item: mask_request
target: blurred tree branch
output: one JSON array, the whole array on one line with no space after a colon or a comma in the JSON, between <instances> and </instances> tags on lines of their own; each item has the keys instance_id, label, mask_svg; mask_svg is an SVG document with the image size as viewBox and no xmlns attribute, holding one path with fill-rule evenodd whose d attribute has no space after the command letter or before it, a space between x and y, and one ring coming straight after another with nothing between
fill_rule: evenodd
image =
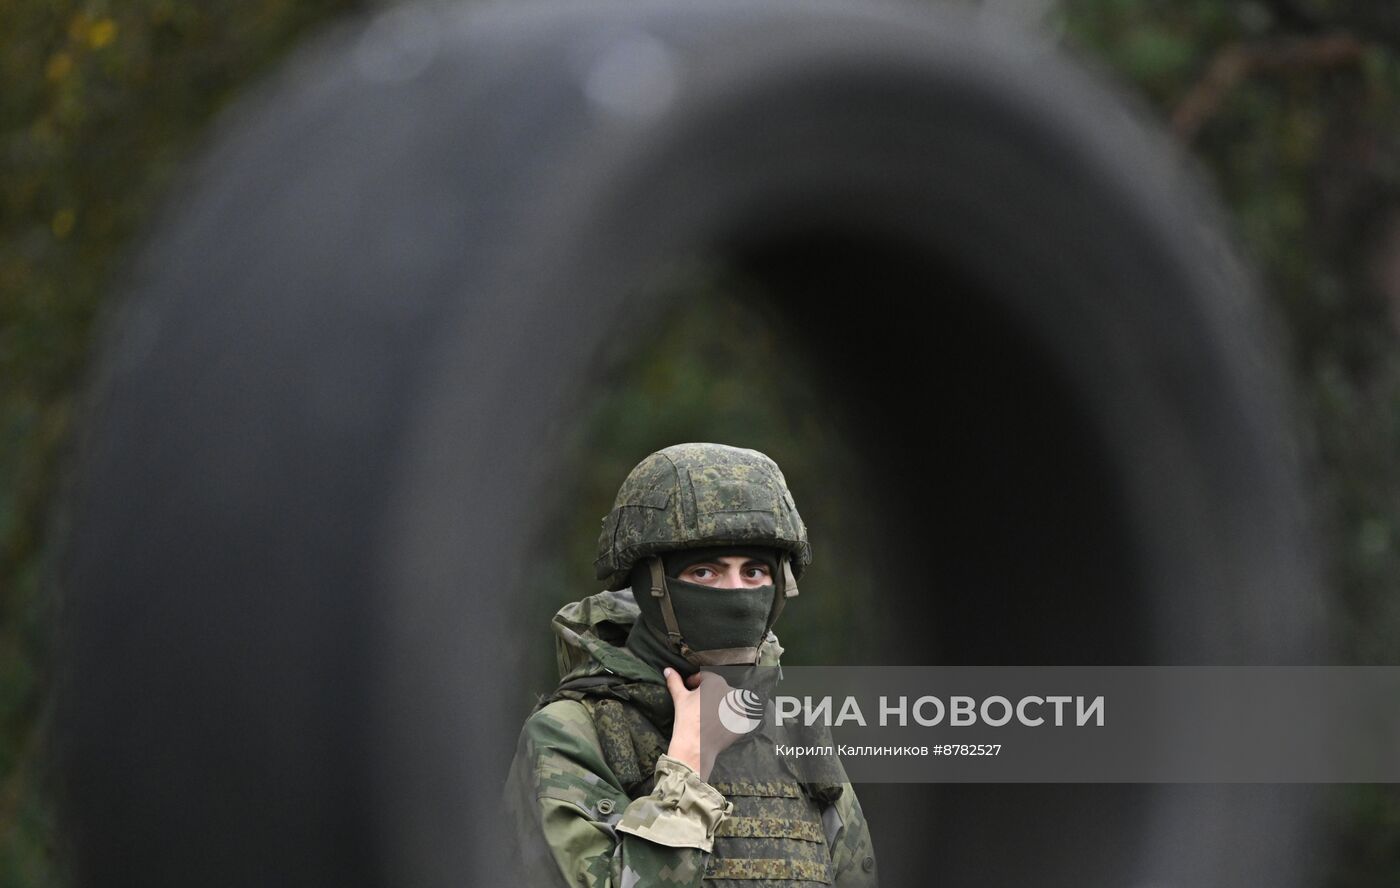
<instances>
[{"instance_id":1,"label":"blurred tree branch","mask_svg":"<svg viewBox=\"0 0 1400 888\"><path fill-rule=\"evenodd\" d=\"M1219 109L1230 93L1242 80L1257 74L1302 69L1333 68L1353 64L1359 60L1366 46L1365 42L1350 34L1338 33L1313 37L1278 37L1230 44L1217 52L1203 76L1189 91L1172 114L1171 125L1173 132L1184 142L1192 141L1201 128ZM1278 0L1290 6L1292 0Z\"/></svg>"},{"instance_id":2,"label":"blurred tree branch","mask_svg":"<svg viewBox=\"0 0 1400 888\"><path fill-rule=\"evenodd\" d=\"M1324 12L1308 0L1260 0L1276 21L1278 35L1255 41L1235 43L1218 50L1203 77L1190 90L1174 111L1171 123L1173 131L1183 142L1190 142L1242 80L1260 74L1312 68L1335 68L1356 62L1368 44L1378 44L1400 52L1400 3L1375 3L1359 0L1337 3Z\"/></svg>"}]
</instances>

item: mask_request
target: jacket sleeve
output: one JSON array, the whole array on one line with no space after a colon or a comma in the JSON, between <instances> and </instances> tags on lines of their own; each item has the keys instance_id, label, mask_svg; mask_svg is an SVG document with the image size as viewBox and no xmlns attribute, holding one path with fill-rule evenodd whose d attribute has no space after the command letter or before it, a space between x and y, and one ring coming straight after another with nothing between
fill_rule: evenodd
<instances>
[{"instance_id":1,"label":"jacket sleeve","mask_svg":"<svg viewBox=\"0 0 1400 888\"><path fill-rule=\"evenodd\" d=\"M656 765L654 792L631 801L603 757L591 715L581 703L561 699L537 711L525 724L506 788L506 803L514 821L526 885L580 888L651 888L655 886L700 886L716 828L733 806L684 763L663 755Z\"/></svg>"},{"instance_id":2,"label":"jacket sleeve","mask_svg":"<svg viewBox=\"0 0 1400 888\"><path fill-rule=\"evenodd\" d=\"M878 871L868 825L852 785L845 783L840 798L824 813L823 820L829 834L835 834L830 843L832 857L833 885L837 888L875 888L878 884Z\"/></svg>"}]
</instances>

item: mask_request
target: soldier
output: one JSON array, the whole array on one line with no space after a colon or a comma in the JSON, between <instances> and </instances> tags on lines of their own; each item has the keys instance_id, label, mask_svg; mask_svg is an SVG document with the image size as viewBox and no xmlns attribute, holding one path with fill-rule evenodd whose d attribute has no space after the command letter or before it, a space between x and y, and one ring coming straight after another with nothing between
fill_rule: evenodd
<instances>
[{"instance_id":1,"label":"soldier","mask_svg":"<svg viewBox=\"0 0 1400 888\"><path fill-rule=\"evenodd\" d=\"M729 690L722 673L747 688L774 675L782 651L772 627L812 557L806 532L779 467L760 452L715 444L681 444L651 454L630 472L603 524L595 570L608 590L563 607L553 620L561 682L525 723L505 791L529 885L562 884L587 888L701 885L765 888L781 885L874 886L877 873L867 824L854 791L834 756L815 780L786 766L763 744L728 730L714 717L702 717L701 692Z\"/></svg>"}]
</instances>

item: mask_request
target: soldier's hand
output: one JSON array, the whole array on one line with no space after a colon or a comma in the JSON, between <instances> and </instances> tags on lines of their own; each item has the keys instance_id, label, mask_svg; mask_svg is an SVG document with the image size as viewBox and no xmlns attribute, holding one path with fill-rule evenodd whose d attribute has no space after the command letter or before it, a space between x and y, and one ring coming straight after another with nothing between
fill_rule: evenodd
<instances>
[{"instance_id":1,"label":"soldier's hand","mask_svg":"<svg viewBox=\"0 0 1400 888\"><path fill-rule=\"evenodd\" d=\"M719 702L731 688L723 677L711 672L700 671L683 680L675 669L668 667L663 672L672 698L675 712L672 734L667 754L685 763L697 772L702 780L708 780L716 756L742 736L725 728L718 717Z\"/></svg>"}]
</instances>

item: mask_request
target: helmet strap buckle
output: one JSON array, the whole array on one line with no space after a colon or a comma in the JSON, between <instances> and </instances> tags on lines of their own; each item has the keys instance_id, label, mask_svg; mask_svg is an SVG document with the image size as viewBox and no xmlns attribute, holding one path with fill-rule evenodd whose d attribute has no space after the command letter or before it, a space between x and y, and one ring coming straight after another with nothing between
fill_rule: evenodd
<instances>
[{"instance_id":1,"label":"helmet strap buckle","mask_svg":"<svg viewBox=\"0 0 1400 888\"><path fill-rule=\"evenodd\" d=\"M671 599L666 586L663 561L659 556L653 556L648 560L651 579L651 595L660 599L661 609L669 643L680 654L688 659L693 653L682 637Z\"/></svg>"}]
</instances>

